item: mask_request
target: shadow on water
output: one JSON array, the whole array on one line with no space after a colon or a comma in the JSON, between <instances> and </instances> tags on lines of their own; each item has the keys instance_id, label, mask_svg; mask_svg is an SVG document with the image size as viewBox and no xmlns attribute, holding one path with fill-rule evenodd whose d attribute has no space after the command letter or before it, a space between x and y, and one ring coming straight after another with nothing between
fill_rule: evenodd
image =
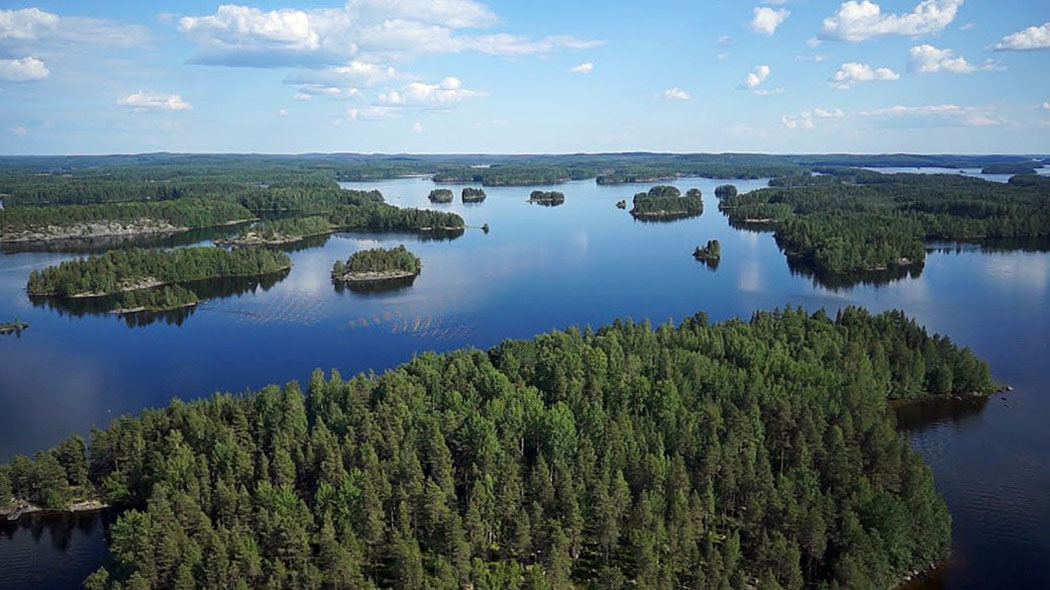
<instances>
[{"instance_id":1,"label":"shadow on water","mask_svg":"<svg viewBox=\"0 0 1050 590\"><path fill-rule=\"evenodd\" d=\"M859 285L876 286L885 285L908 278L915 279L921 275L924 264L919 264L907 267L898 267L881 270L861 272L839 273L832 273L819 270L805 261L796 258L788 257L788 266L791 274L811 278L814 285L834 291L847 290Z\"/></svg>"},{"instance_id":2,"label":"shadow on water","mask_svg":"<svg viewBox=\"0 0 1050 590\"><path fill-rule=\"evenodd\" d=\"M355 282L333 281L335 291L340 294L350 292L359 295L380 295L411 287L414 283L418 275L392 279L373 281Z\"/></svg>"},{"instance_id":3,"label":"shadow on water","mask_svg":"<svg viewBox=\"0 0 1050 590\"><path fill-rule=\"evenodd\" d=\"M392 240L396 239L407 241L414 241L422 243L433 242L450 242L464 235L466 229L456 229L454 230L437 230L414 232L386 232L343 230L335 233L343 236L357 239Z\"/></svg>"},{"instance_id":4,"label":"shadow on water","mask_svg":"<svg viewBox=\"0 0 1050 590\"><path fill-rule=\"evenodd\" d=\"M111 310L118 309L121 295L113 295L104 297L68 299L64 298L29 296L34 306L55 310L61 315L80 317L90 315L115 315L132 328L142 327L161 322L170 325L180 325L195 312L196 307L187 307L161 312L140 312L120 314L113 314ZM267 291L290 275L290 270L286 270L261 277L237 277L205 280L180 283L181 286L195 293L201 303L214 299L228 298L261 289Z\"/></svg>"},{"instance_id":5,"label":"shadow on water","mask_svg":"<svg viewBox=\"0 0 1050 590\"><path fill-rule=\"evenodd\" d=\"M0 251L6 254L25 252L45 252L83 254L100 254L110 250L133 247L154 248L168 248L191 245L197 243L227 238L235 234L248 223L199 229L182 232L132 236L115 236L58 240L41 242L7 243L0 245Z\"/></svg>"},{"instance_id":6,"label":"shadow on water","mask_svg":"<svg viewBox=\"0 0 1050 590\"><path fill-rule=\"evenodd\" d=\"M109 529L119 515L116 510L104 510L99 512L36 514L26 515L14 522L0 520L0 537L7 545L2 559L3 567L0 573L0 588L35 588L47 590L79 587L86 577L101 566L112 567L112 561L107 548Z\"/></svg>"},{"instance_id":7,"label":"shadow on water","mask_svg":"<svg viewBox=\"0 0 1050 590\"><path fill-rule=\"evenodd\" d=\"M927 252L933 252L945 254L957 254L966 252L1003 253L1019 251L1037 253L1050 251L1050 236L1041 238L1002 238L982 240L973 242L931 242L927 244Z\"/></svg>"},{"instance_id":8,"label":"shadow on water","mask_svg":"<svg viewBox=\"0 0 1050 590\"><path fill-rule=\"evenodd\" d=\"M961 424L979 415L985 408L991 396L970 396L959 398L951 396L935 396L921 401L912 401L890 402L896 418L897 427L899 431L916 432L946 422Z\"/></svg>"}]
</instances>

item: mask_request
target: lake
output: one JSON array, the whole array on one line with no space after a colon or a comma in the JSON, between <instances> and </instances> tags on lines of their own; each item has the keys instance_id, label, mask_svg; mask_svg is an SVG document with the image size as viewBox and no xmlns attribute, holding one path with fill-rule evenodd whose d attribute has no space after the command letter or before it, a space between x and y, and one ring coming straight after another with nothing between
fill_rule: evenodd
<instances>
[{"instance_id":1,"label":"lake","mask_svg":"<svg viewBox=\"0 0 1050 590\"><path fill-rule=\"evenodd\" d=\"M460 212L470 226L491 225L488 235L473 227L455 239L428 239L413 235L335 234L289 250L294 267L285 275L264 280L205 286L216 298L181 314L126 318L30 301L24 290L28 272L74 257L69 246L0 254L0 322L17 318L32 325L19 336L0 336L0 461L53 445L72 432L86 433L124 413L165 405L173 396L189 399L297 379L305 381L315 367L349 373L390 368L423 351L479 347L573 325L601 325L620 317L676 322L702 309L715 321L789 304L832 311L850 303L878 310L901 308L934 331L947 334L988 361L996 378L1017 390L973 407L914 408L900 417L904 433L930 464L953 517L953 559L922 588L1050 587L1050 428L1050 252L1005 251L972 245L941 245L931 251L921 272L858 283L838 281L826 283L789 267L770 234L733 229L718 211L713 188L727 181L682 179L671 184L703 190L706 210L702 217L665 223L639 222L613 205L649 185L598 186L592 179L557 186L567 196L564 206L546 207L525 203L533 187L485 188L489 198L481 204L431 205L425 197L435 185L427 179L413 178L343 185L349 188L379 188L390 203ZM70 588L105 560L104 515L76 519L37 517L0 530L0 588ZM335 288L329 278L332 263L358 249L405 244L423 260L423 272L408 288L365 292ZM694 261L691 251L711 238L721 241L722 259L716 269ZM200 232L154 243L173 245L209 242L223 232ZM766 185L767 180L733 181L742 192Z\"/></svg>"}]
</instances>

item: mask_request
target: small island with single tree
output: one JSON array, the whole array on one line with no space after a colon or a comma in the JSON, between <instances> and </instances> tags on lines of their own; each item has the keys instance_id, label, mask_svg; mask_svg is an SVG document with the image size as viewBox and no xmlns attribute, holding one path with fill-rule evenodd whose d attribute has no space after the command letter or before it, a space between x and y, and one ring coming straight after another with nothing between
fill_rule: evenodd
<instances>
[{"instance_id":1,"label":"small island with single tree","mask_svg":"<svg viewBox=\"0 0 1050 590\"><path fill-rule=\"evenodd\" d=\"M565 200L565 196L562 192L556 191L546 191L534 190L527 202L547 206L555 206L563 204Z\"/></svg>"},{"instance_id":2,"label":"small island with single tree","mask_svg":"<svg viewBox=\"0 0 1050 590\"><path fill-rule=\"evenodd\" d=\"M453 202L454 194L450 189L440 188L438 189L434 189L429 193L428 198L432 203L437 203L444 204Z\"/></svg>"},{"instance_id":3,"label":"small island with single tree","mask_svg":"<svg viewBox=\"0 0 1050 590\"><path fill-rule=\"evenodd\" d=\"M485 189L469 187L462 188L461 197L463 203L476 203L483 202L487 196L484 190Z\"/></svg>"},{"instance_id":4,"label":"small island with single tree","mask_svg":"<svg viewBox=\"0 0 1050 590\"><path fill-rule=\"evenodd\" d=\"M354 252L347 261L338 260L333 264L332 277L334 281L351 283L381 281L411 278L417 276L422 270L421 260L401 244L395 248L388 249L378 248Z\"/></svg>"},{"instance_id":5,"label":"small island with single tree","mask_svg":"<svg viewBox=\"0 0 1050 590\"><path fill-rule=\"evenodd\" d=\"M720 248L720 241L713 239L708 241L704 247L697 246L693 253L695 259L706 264L717 264L720 260L721 249Z\"/></svg>"},{"instance_id":6,"label":"small island with single tree","mask_svg":"<svg viewBox=\"0 0 1050 590\"><path fill-rule=\"evenodd\" d=\"M30 326L28 323L22 322L16 319L15 321L11 322L0 323L0 335L13 334L19 334Z\"/></svg>"},{"instance_id":7,"label":"small island with single tree","mask_svg":"<svg viewBox=\"0 0 1050 590\"><path fill-rule=\"evenodd\" d=\"M703 203L701 191L695 188L689 189L684 197L678 188L668 185L658 185L653 187L647 192L638 193L633 197L633 208L629 212L635 219L650 220L672 220L701 215L703 211Z\"/></svg>"}]
</instances>

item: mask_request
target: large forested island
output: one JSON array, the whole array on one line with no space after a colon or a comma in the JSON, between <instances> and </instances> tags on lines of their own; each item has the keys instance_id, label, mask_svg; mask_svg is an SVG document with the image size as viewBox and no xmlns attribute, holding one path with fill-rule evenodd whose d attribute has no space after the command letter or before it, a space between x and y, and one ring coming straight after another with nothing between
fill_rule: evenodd
<instances>
[{"instance_id":1,"label":"large forested island","mask_svg":"<svg viewBox=\"0 0 1050 590\"><path fill-rule=\"evenodd\" d=\"M593 332L573 329L502 344L488 351L464 350L442 355L425 354L381 376L313 375L305 396L295 382L246 395L223 395L118 419L105 430L95 430L87 452L76 440L0 467L0 495L60 507L77 491L94 490L100 499L126 508L110 531L113 562L89 577L86 588L432 588L545 589L600 588L888 588L908 573L944 558L949 550L949 516L919 455L895 431L886 399L991 391L988 367L946 338L931 335L897 311L875 315L849 307L833 318L792 309L711 325L701 313L678 326L620 322Z\"/></svg>"},{"instance_id":2,"label":"large forested island","mask_svg":"<svg viewBox=\"0 0 1050 590\"><path fill-rule=\"evenodd\" d=\"M651 188L646 192L637 193L633 199L633 206L629 213L637 219L652 220L670 220L697 216L703 213L703 203L701 191L695 188L689 189L683 197L678 188L668 185L658 185Z\"/></svg>"},{"instance_id":3,"label":"large forested island","mask_svg":"<svg viewBox=\"0 0 1050 590\"><path fill-rule=\"evenodd\" d=\"M113 250L101 255L71 260L30 274L27 284L27 292L32 296L67 298L101 297L150 289L165 288L154 294L135 294L145 301L158 301L175 298L185 299L187 295L177 284L206 279L236 277L252 277L275 273L289 268L291 263L287 255L266 249L238 249L231 251L214 247L196 247L167 250L139 249Z\"/></svg>"},{"instance_id":4,"label":"large forested island","mask_svg":"<svg viewBox=\"0 0 1050 590\"><path fill-rule=\"evenodd\" d=\"M339 260L334 263L332 273L333 280L347 282L358 282L379 281L414 277L422 271L422 264L420 259L402 245L390 249L376 248L354 252L346 261Z\"/></svg>"},{"instance_id":5,"label":"large forested island","mask_svg":"<svg viewBox=\"0 0 1050 590\"><path fill-rule=\"evenodd\" d=\"M1041 239L1050 238L1050 179L1034 175L1014 175L1007 184L949 174L886 174L860 169L827 168L818 176L805 175L775 178L769 188L722 198L719 206L734 224L774 229L777 242L791 260L827 273L869 272L904 267L923 266L926 240L975 241Z\"/></svg>"}]
</instances>

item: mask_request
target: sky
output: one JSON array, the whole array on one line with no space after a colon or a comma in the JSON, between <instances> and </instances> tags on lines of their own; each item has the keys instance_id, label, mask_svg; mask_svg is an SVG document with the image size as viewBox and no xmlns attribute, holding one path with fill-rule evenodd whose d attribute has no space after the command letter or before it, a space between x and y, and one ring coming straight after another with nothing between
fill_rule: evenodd
<instances>
[{"instance_id":1,"label":"sky","mask_svg":"<svg viewBox=\"0 0 1050 590\"><path fill-rule=\"evenodd\" d=\"M504 0L256 0L248 4L218 4L213 1L42 0L29 5L0 0L0 154L79 154L173 152L555 153L624 151L810 153L1050 153L1050 0L820 0L686 1Z\"/></svg>"}]
</instances>

